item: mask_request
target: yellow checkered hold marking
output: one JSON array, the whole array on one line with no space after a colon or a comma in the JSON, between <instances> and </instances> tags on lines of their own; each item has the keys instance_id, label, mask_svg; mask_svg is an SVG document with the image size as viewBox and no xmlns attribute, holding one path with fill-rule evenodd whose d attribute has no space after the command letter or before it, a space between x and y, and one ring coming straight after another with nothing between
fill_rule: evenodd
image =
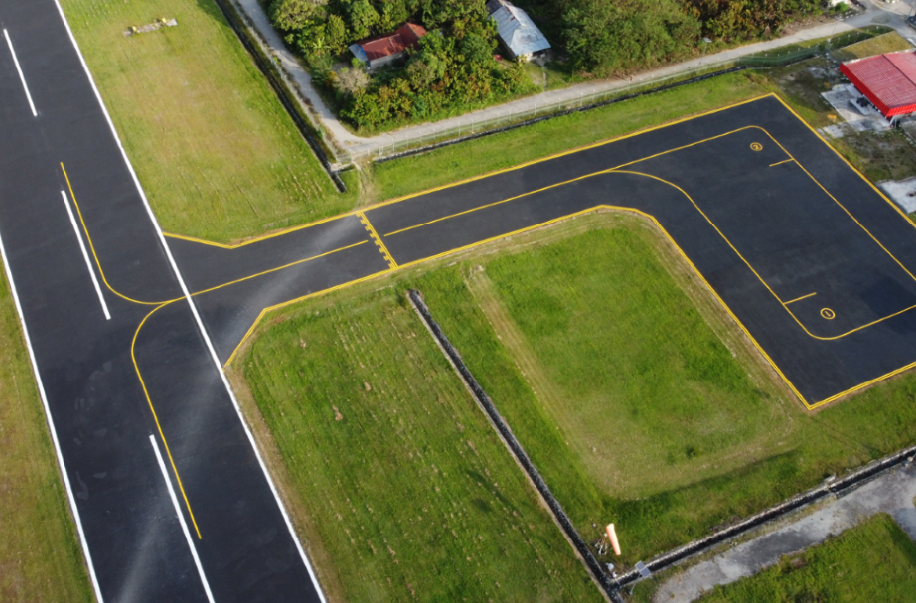
<instances>
[{"instance_id":1,"label":"yellow checkered hold marking","mask_svg":"<svg viewBox=\"0 0 916 603\"><path fill-rule=\"evenodd\" d=\"M754 151L761 151L763 147L763 145L757 142L755 142L750 144L750 148Z\"/></svg>"}]
</instances>

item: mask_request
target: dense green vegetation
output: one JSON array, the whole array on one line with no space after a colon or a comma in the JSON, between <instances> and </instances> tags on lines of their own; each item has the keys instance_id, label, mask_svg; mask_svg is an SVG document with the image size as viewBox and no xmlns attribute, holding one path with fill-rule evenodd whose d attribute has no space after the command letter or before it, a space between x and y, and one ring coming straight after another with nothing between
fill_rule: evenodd
<instances>
[{"instance_id":1,"label":"dense green vegetation","mask_svg":"<svg viewBox=\"0 0 916 603\"><path fill-rule=\"evenodd\" d=\"M669 0L518 0L517 4L527 9L554 45L567 52L570 68L603 75L640 68L678 59L697 52L703 36L711 39L714 47L728 45L779 34L784 25L796 18L821 11L820 1L812 0L688 0L681 2Z\"/></svg>"},{"instance_id":2,"label":"dense green vegetation","mask_svg":"<svg viewBox=\"0 0 916 603\"><path fill-rule=\"evenodd\" d=\"M99 2L95 0L62 0L64 11L127 152L164 230L225 241L316 219L350 210L356 202L355 179L348 176L353 192L340 195L296 127L223 18L213 0L135 0L131 2ZM145 25L163 17L176 18L179 26L130 37L122 35L129 27Z\"/></svg>"},{"instance_id":3,"label":"dense green vegetation","mask_svg":"<svg viewBox=\"0 0 916 603\"><path fill-rule=\"evenodd\" d=\"M483 0L331 0L325 4L309 0L273 0L269 8L272 24L285 35L286 42L300 53L311 67L319 83L323 82L332 95L343 119L365 132L391 128L410 120L425 120L452 112L460 112L537 90L522 65L495 61L496 35ZM403 68L382 70L370 75L355 61L352 67L333 69L335 60L353 61L347 46L371 36L391 34L407 20L423 25L430 33L421 39L419 47L410 51L410 56Z\"/></svg>"},{"instance_id":4,"label":"dense green vegetation","mask_svg":"<svg viewBox=\"0 0 916 603\"><path fill-rule=\"evenodd\" d=\"M810 549L801 554L783 558L776 566L769 568L756 575L725 586L718 586L710 593L698 600L704 603L722 603L740 601L746 603L784 603L809 602L856 603L864 601L880 601L884 603L905 603L913 600L916 589L916 546L888 514L879 514L837 537Z\"/></svg>"},{"instance_id":5,"label":"dense green vegetation","mask_svg":"<svg viewBox=\"0 0 916 603\"><path fill-rule=\"evenodd\" d=\"M327 307L323 299L300 307L296 316L280 323L260 338L244 361L244 373L285 465L280 474L293 512L331 600L348 602L411 601L601 601L601 596L506 449L404 299L401 290L388 288Z\"/></svg>"},{"instance_id":6,"label":"dense green vegetation","mask_svg":"<svg viewBox=\"0 0 916 603\"><path fill-rule=\"evenodd\" d=\"M27 354L17 313L5 275L0 277L0 518L0 600L9 603L44 601L88 602L94 600L72 518L70 514L43 408Z\"/></svg>"}]
</instances>

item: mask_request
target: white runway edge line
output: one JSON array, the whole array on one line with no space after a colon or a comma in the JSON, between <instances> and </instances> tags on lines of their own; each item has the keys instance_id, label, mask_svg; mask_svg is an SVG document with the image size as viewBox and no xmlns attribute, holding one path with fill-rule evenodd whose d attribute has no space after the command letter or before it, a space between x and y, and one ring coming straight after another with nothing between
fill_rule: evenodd
<instances>
[{"instance_id":1,"label":"white runway edge line","mask_svg":"<svg viewBox=\"0 0 916 603\"><path fill-rule=\"evenodd\" d=\"M36 108L34 104L22 70L9 35L7 30L5 28L3 32L8 44L14 63L22 82L33 116L37 117L38 116Z\"/></svg>"},{"instance_id":2,"label":"white runway edge line","mask_svg":"<svg viewBox=\"0 0 916 603\"><path fill-rule=\"evenodd\" d=\"M100 287L95 274L89 257L73 214L66 193L61 191L65 206L71 223L73 227L84 259L96 292L100 301L106 320L110 320L111 317Z\"/></svg>"},{"instance_id":3,"label":"white runway edge line","mask_svg":"<svg viewBox=\"0 0 916 603\"><path fill-rule=\"evenodd\" d=\"M200 561L196 548L192 539L172 484L165 464L154 435L150 434L149 438L164 479L166 483L170 498L193 557L209 602L215 603L209 584Z\"/></svg>"},{"instance_id":4,"label":"white runway edge line","mask_svg":"<svg viewBox=\"0 0 916 603\"><path fill-rule=\"evenodd\" d=\"M326 603L326 599L310 562L296 534L288 514L280 498L275 485L268 472L262 457L247 423L244 419L237 401L225 375L208 333L202 321L160 226L150 206L140 183L118 136L117 132L69 26L59 0L54 0L66 30L109 126L116 143L143 202L149 217L158 235L181 288L188 302L220 377L237 413L238 417L257 459L266 481L273 495L292 539L307 570L321 602Z\"/></svg>"},{"instance_id":5,"label":"white runway edge line","mask_svg":"<svg viewBox=\"0 0 916 603\"><path fill-rule=\"evenodd\" d=\"M34 352L30 339L28 330L9 263L1 237L0 239L0 252L11 291L23 330L23 334L43 405L50 430L71 511L73 515L82 549L86 560L88 570L97 601L103 603L103 599L90 554L69 480L56 429L50 409Z\"/></svg>"}]
</instances>

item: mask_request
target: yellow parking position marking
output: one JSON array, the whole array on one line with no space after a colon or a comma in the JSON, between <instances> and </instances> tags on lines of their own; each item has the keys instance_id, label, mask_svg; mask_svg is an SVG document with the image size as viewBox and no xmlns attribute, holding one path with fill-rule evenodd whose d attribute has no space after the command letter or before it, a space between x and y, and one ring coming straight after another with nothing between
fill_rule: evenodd
<instances>
[{"instance_id":1,"label":"yellow parking position marking","mask_svg":"<svg viewBox=\"0 0 916 603\"><path fill-rule=\"evenodd\" d=\"M172 302L183 298L178 298L171 300L153 302L136 300L120 293L111 286L107 279L98 257L91 237L82 215L80 208L75 196L64 165L62 162L61 166L69 192L81 224L100 275L105 285L112 293L121 298L134 303L145 305L159 305Z\"/></svg>"},{"instance_id":2,"label":"yellow parking position marking","mask_svg":"<svg viewBox=\"0 0 916 603\"><path fill-rule=\"evenodd\" d=\"M836 315L834 311L832 309L828 308L823 308L820 313L822 317L828 320L830 320L834 319Z\"/></svg>"},{"instance_id":3,"label":"yellow parking position marking","mask_svg":"<svg viewBox=\"0 0 916 603\"><path fill-rule=\"evenodd\" d=\"M161 437L187 509L193 525L199 539L203 538L202 537L182 483L180 476L169 448L167 440L164 434L156 412L138 365L135 354L135 347L138 336L142 328L148 319L156 312L162 308L177 300L173 300L159 305L145 316L138 327L133 338L131 346L131 356L136 373L141 385L158 430Z\"/></svg>"},{"instance_id":4,"label":"yellow parking position marking","mask_svg":"<svg viewBox=\"0 0 916 603\"><path fill-rule=\"evenodd\" d=\"M794 299L789 301L783 302L782 301L783 305L786 305L808 298L817 294L818 293L814 292Z\"/></svg>"},{"instance_id":5,"label":"yellow parking position marking","mask_svg":"<svg viewBox=\"0 0 916 603\"><path fill-rule=\"evenodd\" d=\"M390 268L393 269L399 267L388 251L374 227L363 212L359 211L357 214L371 237L378 247L380 252L388 263Z\"/></svg>"},{"instance_id":6,"label":"yellow parking position marking","mask_svg":"<svg viewBox=\"0 0 916 603\"><path fill-rule=\"evenodd\" d=\"M770 164L769 167L772 167L784 164L785 163L794 161L795 160L791 158L772 164Z\"/></svg>"},{"instance_id":7,"label":"yellow parking position marking","mask_svg":"<svg viewBox=\"0 0 916 603\"><path fill-rule=\"evenodd\" d=\"M755 152L760 151L763 149L763 145L759 143L755 142L754 142L750 144L750 148Z\"/></svg>"}]
</instances>

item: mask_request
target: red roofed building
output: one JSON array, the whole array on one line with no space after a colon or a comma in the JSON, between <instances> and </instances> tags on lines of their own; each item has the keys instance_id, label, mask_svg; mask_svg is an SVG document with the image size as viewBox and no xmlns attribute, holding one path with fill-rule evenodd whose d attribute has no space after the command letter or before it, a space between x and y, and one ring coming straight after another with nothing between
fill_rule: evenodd
<instances>
[{"instance_id":1,"label":"red roofed building","mask_svg":"<svg viewBox=\"0 0 916 603\"><path fill-rule=\"evenodd\" d=\"M353 44L350 48L356 58L372 69L387 65L404 56L407 49L416 47L420 38L426 35L427 31L421 26L405 22L397 31L390 35L374 38Z\"/></svg>"},{"instance_id":2,"label":"red roofed building","mask_svg":"<svg viewBox=\"0 0 916 603\"><path fill-rule=\"evenodd\" d=\"M880 112L886 118L916 112L916 53L905 51L856 60L841 65L840 70L853 84Z\"/></svg>"}]
</instances>

